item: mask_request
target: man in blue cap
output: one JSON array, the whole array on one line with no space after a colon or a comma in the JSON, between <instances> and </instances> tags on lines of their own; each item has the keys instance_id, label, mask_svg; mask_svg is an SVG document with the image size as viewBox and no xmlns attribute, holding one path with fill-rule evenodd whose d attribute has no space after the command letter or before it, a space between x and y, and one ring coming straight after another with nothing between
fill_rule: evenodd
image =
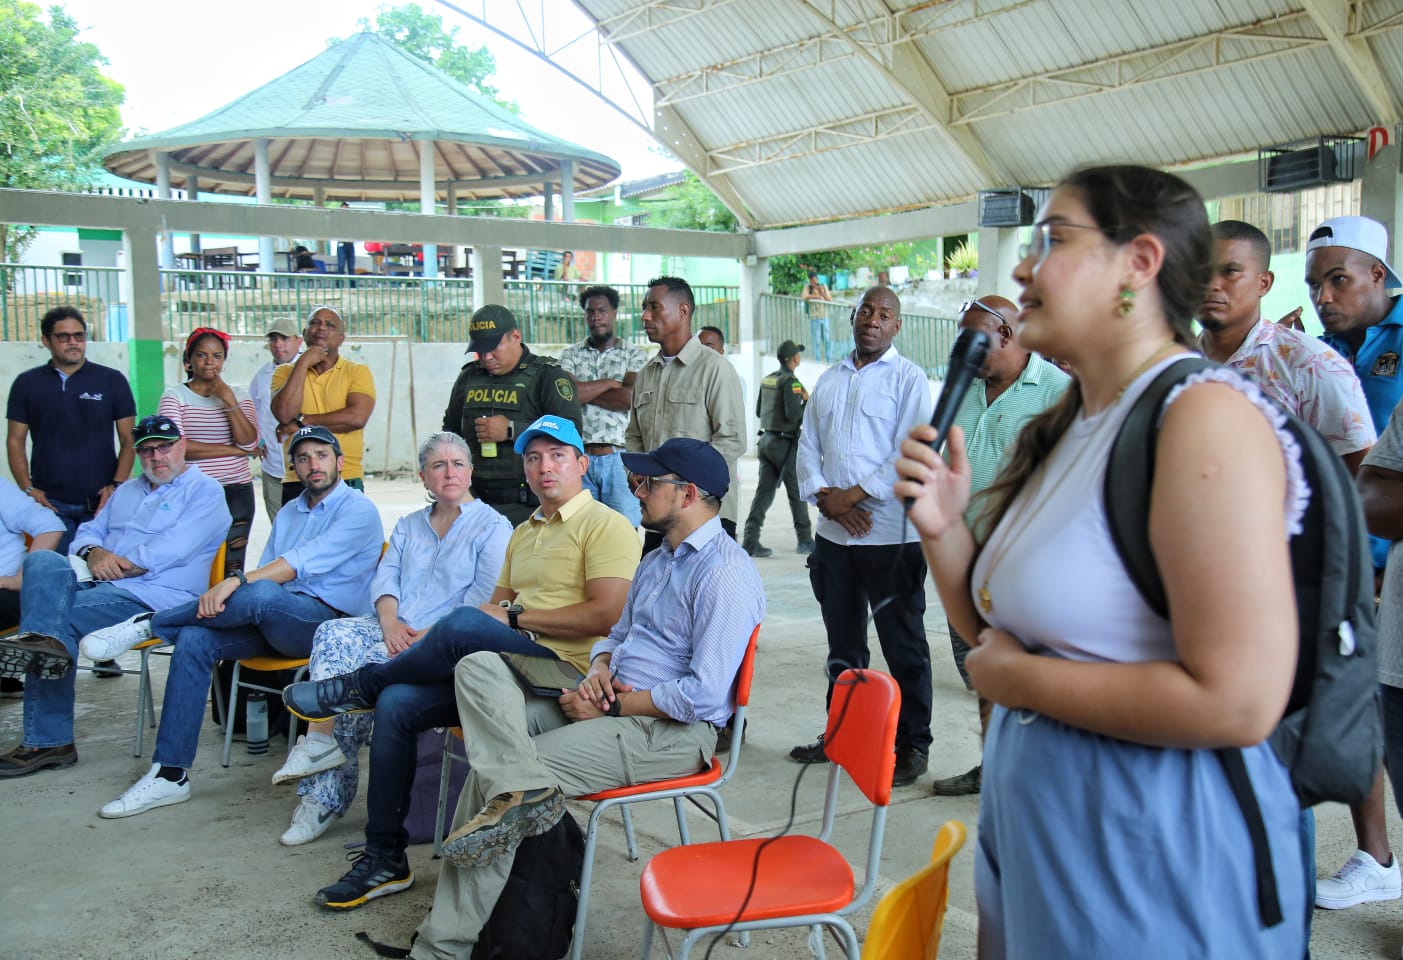
<instances>
[{"instance_id":1,"label":"man in blue cap","mask_svg":"<svg viewBox=\"0 0 1403 960\"><path fill-rule=\"evenodd\" d=\"M458 662L454 672L458 717L471 767L443 853L449 864L440 871L433 909L420 926L410 956L423 959L469 956L505 885L521 839L548 831L564 814L564 798L694 773L712 759L718 730L731 717L731 692L750 634L765 614L764 590L752 561L722 527L718 514L731 477L725 458L705 441L675 437L648 453L623 453L646 529L662 535L662 544L642 559L618 624L592 648L586 675L576 688L550 698L533 693L495 654L475 653Z\"/></svg>"},{"instance_id":2,"label":"man in blue cap","mask_svg":"<svg viewBox=\"0 0 1403 960\"><path fill-rule=\"evenodd\" d=\"M636 531L623 515L595 500L583 485L589 461L574 423L564 416L544 415L533 422L515 439L526 481L540 505L512 534L494 595L479 608L463 606L449 613L399 656L339 677L290 685L283 694L290 712L309 720L324 720L346 712L375 709L376 726L370 752L365 853L339 881L318 891L316 901L329 909L353 909L372 899L406 889L414 882L405 853L409 837L404 827L415 767L415 743L419 731L458 723L452 681L454 667L462 657L478 651L509 652L570 662L582 673L589 667L589 653L617 621L638 562L640 545Z\"/></svg>"}]
</instances>

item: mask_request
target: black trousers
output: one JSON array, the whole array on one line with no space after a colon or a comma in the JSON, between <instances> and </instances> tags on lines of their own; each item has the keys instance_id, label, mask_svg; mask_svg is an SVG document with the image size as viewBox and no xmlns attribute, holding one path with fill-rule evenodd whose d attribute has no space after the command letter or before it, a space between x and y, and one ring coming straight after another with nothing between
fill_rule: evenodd
<instances>
[{"instance_id":1,"label":"black trousers","mask_svg":"<svg viewBox=\"0 0 1403 960\"><path fill-rule=\"evenodd\" d=\"M226 504L230 512L232 521L226 537L226 554L224 575L228 577L244 569L247 545L256 508L253 482L224 485Z\"/></svg>"},{"instance_id":2,"label":"black trousers","mask_svg":"<svg viewBox=\"0 0 1403 960\"><path fill-rule=\"evenodd\" d=\"M14 590L0 589L0 631L19 626L20 616L20 592Z\"/></svg>"},{"instance_id":3,"label":"black trousers","mask_svg":"<svg viewBox=\"0 0 1403 960\"><path fill-rule=\"evenodd\" d=\"M819 536L808 564L812 588L820 607L827 635L830 683L826 702L831 701L833 679L846 667L868 667L871 658L866 635L869 610L878 608L873 617L883 655L902 695L895 746L928 752L931 743L932 683L930 652L924 628L926 564L919 544L859 546L842 546Z\"/></svg>"}]
</instances>

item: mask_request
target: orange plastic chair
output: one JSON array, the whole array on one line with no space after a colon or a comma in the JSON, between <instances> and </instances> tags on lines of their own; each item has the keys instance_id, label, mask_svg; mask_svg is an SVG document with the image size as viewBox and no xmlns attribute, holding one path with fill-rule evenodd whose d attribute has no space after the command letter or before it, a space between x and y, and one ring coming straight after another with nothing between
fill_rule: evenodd
<instances>
[{"instance_id":1,"label":"orange plastic chair","mask_svg":"<svg viewBox=\"0 0 1403 960\"><path fill-rule=\"evenodd\" d=\"M655 855L645 867L639 884L646 917L642 957L650 955L654 927L687 931L675 956L685 958L698 939L730 929L737 931L825 925L839 933L850 960L860 960L858 939L845 916L863 908L876 886L895 759L895 733L901 694L890 675L871 670L846 670L834 686L825 733L825 750L831 762L821 830L817 837L796 835L678 846ZM838 811L839 784L845 771L874 808L862 887L855 890L854 870L840 852L829 843Z\"/></svg>"},{"instance_id":2,"label":"orange plastic chair","mask_svg":"<svg viewBox=\"0 0 1403 960\"><path fill-rule=\"evenodd\" d=\"M929 864L890 890L879 902L870 920L861 956L863 960L936 960L948 899L948 877L950 861L966 842L966 828L960 821L951 820L943 824L937 833Z\"/></svg>"},{"instance_id":3,"label":"orange plastic chair","mask_svg":"<svg viewBox=\"0 0 1403 960\"><path fill-rule=\"evenodd\" d=\"M751 633L735 682L734 720L730 751L725 766L714 756L709 767L699 772L682 777L601 791L578 799L596 802L585 832L586 840L571 955L571 960L581 960L593 863L601 816L615 805L621 808L629 861L638 859L629 805L643 801L669 799L673 801L681 845L690 844L683 800L687 800L716 822L721 841L730 840L724 805L718 790L730 779L738 765L741 753L760 628L758 624ZM709 810L696 799L703 796L711 801L714 810Z\"/></svg>"}]
</instances>

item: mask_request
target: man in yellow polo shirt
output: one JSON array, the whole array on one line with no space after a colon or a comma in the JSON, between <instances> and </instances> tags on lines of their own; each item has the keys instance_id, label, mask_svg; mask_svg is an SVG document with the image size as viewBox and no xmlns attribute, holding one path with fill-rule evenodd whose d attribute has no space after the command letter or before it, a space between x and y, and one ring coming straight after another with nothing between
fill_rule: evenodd
<instances>
[{"instance_id":1,"label":"man in yellow polo shirt","mask_svg":"<svg viewBox=\"0 0 1403 960\"><path fill-rule=\"evenodd\" d=\"M342 479L347 485L363 491L364 427L374 409L375 401L374 381L369 366L340 357L339 350L345 339L345 323L334 307L322 305L312 307L303 335L304 351L294 362L278 366L272 373L270 410L279 423L277 434L284 444L285 458L288 440L303 426L324 426L336 435L344 455ZM293 476L284 482L281 501L286 504L297 498L304 488Z\"/></svg>"}]
</instances>

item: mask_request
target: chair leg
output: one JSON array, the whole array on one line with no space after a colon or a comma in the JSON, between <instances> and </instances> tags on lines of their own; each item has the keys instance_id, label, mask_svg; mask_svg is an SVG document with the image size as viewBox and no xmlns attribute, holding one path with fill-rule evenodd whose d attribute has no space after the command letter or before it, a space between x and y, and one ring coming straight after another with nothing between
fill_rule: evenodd
<instances>
[{"instance_id":1,"label":"chair leg","mask_svg":"<svg viewBox=\"0 0 1403 960\"><path fill-rule=\"evenodd\" d=\"M651 920L645 917L644 927L642 939L642 949L641 956L642 960L649 960L651 952L651 944L655 925ZM572 955L572 960L577 960L579 959Z\"/></svg>"},{"instance_id":2,"label":"chair leg","mask_svg":"<svg viewBox=\"0 0 1403 960\"><path fill-rule=\"evenodd\" d=\"M688 845L690 841L685 815L684 802L684 798L676 797L673 800L677 822L680 841L681 845Z\"/></svg>"},{"instance_id":3,"label":"chair leg","mask_svg":"<svg viewBox=\"0 0 1403 960\"><path fill-rule=\"evenodd\" d=\"M445 831L446 808L452 759L450 752L451 734L445 741L441 761L441 770L435 824L433 853L436 858L442 856L442 843Z\"/></svg>"},{"instance_id":4,"label":"chair leg","mask_svg":"<svg viewBox=\"0 0 1403 960\"><path fill-rule=\"evenodd\" d=\"M225 740L222 761L222 767L229 767L235 723L233 715L236 708L241 664L235 660L229 694L223 713L225 722Z\"/></svg>"},{"instance_id":5,"label":"chair leg","mask_svg":"<svg viewBox=\"0 0 1403 960\"><path fill-rule=\"evenodd\" d=\"M607 809L603 804L597 804L591 812L585 835L585 844L577 904L577 909L573 931L570 960L581 960L587 919L588 900L592 882L592 871L602 810ZM651 936L651 923L648 923L645 939ZM644 956L647 956L646 946Z\"/></svg>"},{"instance_id":6,"label":"chair leg","mask_svg":"<svg viewBox=\"0 0 1403 960\"><path fill-rule=\"evenodd\" d=\"M143 750L144 732L143 723L147 709L148 699L151 695L149 677L149 650L143 649L141 653L141 668L139 682L133 745L133 757L140 757ZM150 707L154 714L154 705Z\"/></svg>"},{"instance_id":7,"label":"chair leg","mask_svg":"<svg viewBox=\"0 0 1403 960\"><path fill-rule=\"evenodd\" d=\"M296 742L297 718L289 712L287 715L288 723L287 746L287 757L290 757ZM309 675L309 666L305 665L298 668L294 674L294 683L301 682L307 679Z\"/></svg>"},{"instance_id":8,"label":"chair leg","mask_svg":"<svg viewBox=\"0 0 1403 960\"><path fill-rule=\"evenodd\" d=\"M628 803L620 807L625 832L627 849L627 859L632 862L638 859L636 842Z\"/></svg>"}]
</instances>

